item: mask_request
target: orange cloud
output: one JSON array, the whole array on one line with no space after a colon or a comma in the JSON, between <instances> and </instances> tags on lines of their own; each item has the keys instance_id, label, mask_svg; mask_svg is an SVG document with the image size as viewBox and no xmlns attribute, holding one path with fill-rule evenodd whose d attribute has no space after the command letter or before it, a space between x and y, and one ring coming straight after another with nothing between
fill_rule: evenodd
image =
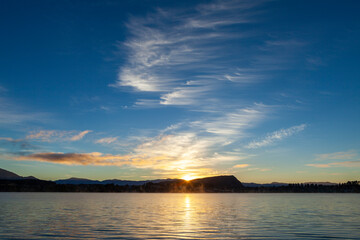
<instances>
[{"instance_id":1,"label":"orange cloud","mask_svg":"<svg viewBox=\"0 0 360 240\"><path fill-rule=\"evenodd\" d=\"M25 138L28 139L32 139L41 141L45 142L64 141L76 141L80 140L87 134L93 131L89 130L86 130L81 132L73 131L67 131L47 130L42 130L37 132L32 132Z\"/></svg>"},{"instance_id":2,"label":"orange cloud","mask_svg":"<svg viewBox=\"0 0 360 240\"><path fill-rule=\"evenodd\" d=\"M251 165L247 164L239 164L232 167L235 168L245 168Z\"/></svg>"},{"instance_id":3,"label":"orange cloud","mask_svg":"<svg viewBox=\"0 0 360 240\"><path fill-rule=\"evenodd\" d=\"M133 160L128 156L115 155L98 153L99 152L85 153L60 153L49 152L45 153L38 153L17 157L14 159L19 160L25 160L46 162L50 162L69 165L117 165L119 166L129 164L134 164ZM142 161L138 161L138 165L139 163Z\"/></svg>"},{"instance_id":4,"label":"orange cloud","mask_svg":"<svg viewBox=\"0 0 360 240\"><path fill-rule=\"evenodd\" d=\"M183 162L175 159L160 155L155 156L137 155L120 155L104 154L99 152L85 153L76 153L46 152L44 153L39 153L31 154L23 156L15 157L14 160L23 160L34 161L49 162L61 164L72 165L86 165L109 166L118 166L129 165L134 167L143 168L149 168L165 170L176 170L182 167L197 167L193 166L189 166L181 165Z\"/></svg>"},{"instance_id":5,"label":"orange cloud","mask_svg":"<svg viewBox=\"0 0 360 240\"><path fill-rule=\"evenodd\" d=\"M310 166L320 168L338 167L360 167L360 161L346 161L342 162L337 162L325 164L308 164L305 166Z\"/></svg>"},{"instance_id":6,"label":"orange cloud","mask_svg":"<svg viewBox=\"0 0 360 240\"><path fill-rule=\"evenodd\" d=\"M349 150L350 151L342 152L338 152L323 154L319 154L315 155L318 157L314 160L318 160L319 161L331 159L342 160L352 159L357 156L357 153L353 151Z\"/></svg>"}]
</instances>

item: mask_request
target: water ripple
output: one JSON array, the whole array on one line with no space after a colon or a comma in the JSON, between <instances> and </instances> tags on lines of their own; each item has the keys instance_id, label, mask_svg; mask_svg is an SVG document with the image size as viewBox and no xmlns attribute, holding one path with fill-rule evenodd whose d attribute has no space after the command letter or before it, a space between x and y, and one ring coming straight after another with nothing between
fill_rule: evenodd
<instances>
[{"instance_id":1,"label":"water ripple","mask_svg":"<svg viewBox=\"0 0 360 240\"><path fill-rule=\"evenodd\" d=\"M7 239L359 239L360 233L360 199L358 194L180 194L102 193L0 193L0 239Z\"/></svg>"}]
</instances>

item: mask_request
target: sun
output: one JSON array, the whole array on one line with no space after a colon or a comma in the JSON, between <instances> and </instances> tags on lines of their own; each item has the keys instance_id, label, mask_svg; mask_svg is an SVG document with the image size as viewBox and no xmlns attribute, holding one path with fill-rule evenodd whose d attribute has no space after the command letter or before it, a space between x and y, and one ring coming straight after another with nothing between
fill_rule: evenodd
<instances>
[{"instance_id":1,"label":"sun","mask_svg":"<svg viewBox=\"0 0 360 240\"><path fill-rule=\"evenodd\" d=\"M195 178L196 177L194 177L190 175L186 175L181 178L184 180L189 181Z\"/></svg>"}]
</instances>

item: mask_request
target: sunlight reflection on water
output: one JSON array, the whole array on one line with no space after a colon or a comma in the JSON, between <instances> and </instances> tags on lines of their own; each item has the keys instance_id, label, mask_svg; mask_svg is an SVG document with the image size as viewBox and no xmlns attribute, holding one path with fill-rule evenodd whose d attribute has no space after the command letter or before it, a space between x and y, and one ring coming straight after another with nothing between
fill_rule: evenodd
<instances>
[{"instance_id":1,"label":"sunlight reflection on water","mask_svg":"<svg viewBox=\"0 0 360 240\"><path fill-rule=\"evenodd\" d=\"M360 212L359 208L360 200L360 195L356 194L181 194L101 193L0 193L0 239L72 239L76 238L105 239L321 239L328 238L351 239L359 239L360 233Z\"/></svg>"}]
</instances>

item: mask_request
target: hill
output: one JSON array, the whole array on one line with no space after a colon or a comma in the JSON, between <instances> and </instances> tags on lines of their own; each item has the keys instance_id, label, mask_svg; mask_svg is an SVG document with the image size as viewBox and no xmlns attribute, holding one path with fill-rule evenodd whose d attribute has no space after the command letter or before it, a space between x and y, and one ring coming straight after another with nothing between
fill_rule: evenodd
<instances>
[{"instance_id":1,"label":"hill","mask_svg":"<svg viewBox=\"0 0 360 240\"><path fill-rule=\"evenodd\" d=\"M0 168L0 179L5 179L12 180L21 179L24 178L12 172Z\"/></svg>"},{"instance_id":2,"label":"hill","mask_svg":"<svg viewBox=\"0 0 360 240\"><path fill-rule=\"evenodd\" d=\"M18 175L14 173L1 168L0 169L0 180L13 180L30 179L36 179L36 178L32 176L24 177Z\"/></svg>"},{"instance_id":3,"label":"hill","mask_svg":"<svg viewBox=\"0 0 360 240\"><path fill-rule=\"evenodd\" d=\"M195 179L188 181L180 179L176 179L172 180L158 182L156 183L152 182L146 183L143 187L143 191L148 192L241 192L244 187L239 180L235 177L231 175L232 176L221 176L211 177L205 178Z\"/></svg>"}]
</instances>

